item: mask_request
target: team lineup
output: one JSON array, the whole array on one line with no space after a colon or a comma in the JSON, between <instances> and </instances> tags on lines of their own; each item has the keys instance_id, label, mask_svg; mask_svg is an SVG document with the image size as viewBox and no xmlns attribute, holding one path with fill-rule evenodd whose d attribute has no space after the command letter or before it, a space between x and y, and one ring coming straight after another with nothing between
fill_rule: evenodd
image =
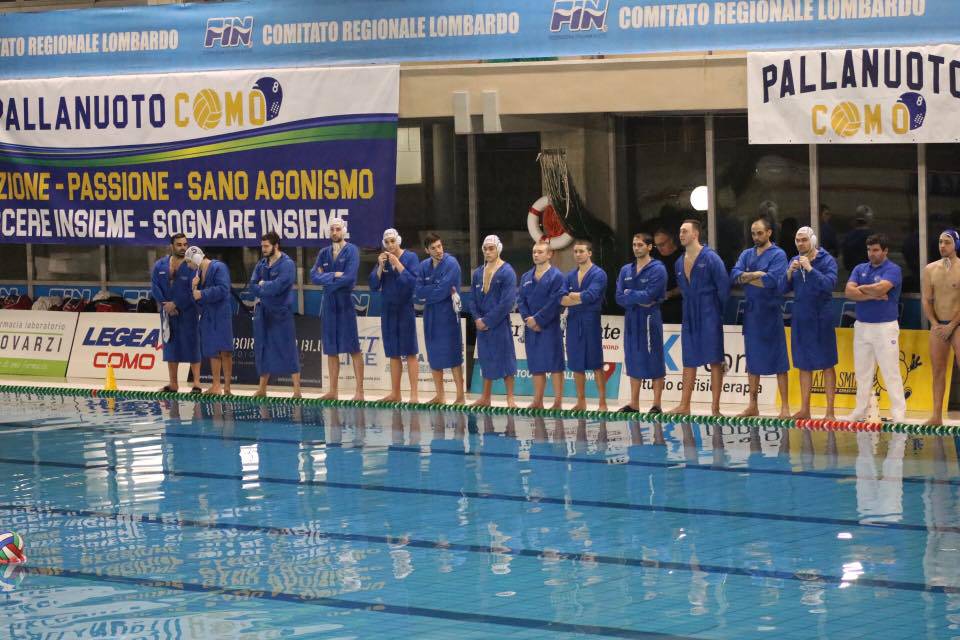
<instances>
[{"instance_id":1,"label":"team lineup","mask_svg":"<svg viewBox=\"0 0 960 640\"><path fill-rule=\"evenodd\" d=\"M749 400L741 416L759 415L760 376L776 376L781 405L779 417L810 418L813 374L821 371L828 419L835 419L837 339L830 307L838 276L837 260L819 245L813 228L802 227L795 234L796 255L791 258L772 241L773 224L761 215L750 224L753 247L744 250L729 273L718 253L701 242L700 221L687 219L679 228L679 252L666 229L632 236L633 261L623 266L617 277L615 300L624 309L623 362L630 383L630 402L620 410L637 412L643 384L654 392L650 413L690 414L698 367L709 369L712 413L719 416L725 369L723 310L733 287L744 290L743 331ZM592 372L601 411L608 411L600 316L608 281L607 273L593 262L591 241L573 241L574 270L564 273L552 264L553 250L545 240L532 245L533 268L520 276L500 257L504 246L495 234L482 240L483 264L471 273L471 297L460 299L461 267L435 232L425 235L426 260L404 247L398 231L388 228L382 235L382 250L368 279L370 290L382 293L381 331L385 355L389 359L391 391L383 400L399 401L405 362L411 403L420 403L416 309L423 308L424 345L436 392L426 403L447 403L444 373L449 370L455 387L453 402L465 403L463 338L460 317L464 311L476 326L476 354L484 385L474 405L491 405L494 381L503 380L507 406L516 407L514 390L517 362L510 316L515 308L522 318L528 369L534 382L531 408L544 408L548 377L554 394L550 408L563 408L564 372L573 373L576 399L573 410L586 409L586 388ZM210 359L213 381L206 393L231 395L233 337L231 288L227 265L207 257L181 233L171 238L171 254L157 261L152 272L152 293L159 307L170 383L163 390L178 391L178 364L189 362L197 394L201 359ZM865 238L867 261L852 268L843 296L855 304L853 355L857 387L856 406L846 418L858 422L867 418L878 367L890 401L890 420L903 422L906 406L899 366L899 307L902 279L900 267L888 259L887 238L877 233ZM271 376L291 376L294 397L300 397L300 366L294 321L296 265L281 249L279 236L271 231L261 238L261 255L247 287L256 300L253 319L255 359L260 382L256 395L265 396ZM309 273L310 282L323 288L321 336L329 374L328 400L337 398L341 354L350 354L356 388L352 399L364 400L364 370L352 293L357 283L361 252L346 240L346 222L335 217L329 221L331 245L322 249ZM948 229L939 236L940 259L926 266L922 274L922 307L929 322L934 402L930 424L940 424L950 350L960 353L960 259L960 233ZM665 377L663 323L681 323L682 381L680 404L665 411L661 406ZM787 376L791 363L799 372L801 406L791 414ZM784 296L794 295L789 354L783 319ZM653 258L654 246L663 260Z\"/></svg>"}]
</instances>

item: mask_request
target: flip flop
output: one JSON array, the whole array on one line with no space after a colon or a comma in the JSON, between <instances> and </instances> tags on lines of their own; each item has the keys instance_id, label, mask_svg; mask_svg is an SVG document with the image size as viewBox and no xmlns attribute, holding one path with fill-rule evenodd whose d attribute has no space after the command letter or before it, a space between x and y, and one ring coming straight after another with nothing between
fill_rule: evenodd
<instances>
[{"instance_id":1,"label":"flip flop","mask_svg":"<svg viewBox=\"0 0 960 640\"><path fill-rule=\"evenodd\" d=\"M158 391L161 392L170 392L177 393L179 389L174 389L168 384L163 387Z\"/></svg>"},{"instance_id":2,"label":"flip flop","mask_svg":"<svg viewBox=\"0 0 960 640\"><path fill-rule=\"evenodd\" d=\"M192 387L190 393L193 394L201 394L203 393L203 389L201 387L195 386L196 387Z\"/></svg>"}]
</instances>

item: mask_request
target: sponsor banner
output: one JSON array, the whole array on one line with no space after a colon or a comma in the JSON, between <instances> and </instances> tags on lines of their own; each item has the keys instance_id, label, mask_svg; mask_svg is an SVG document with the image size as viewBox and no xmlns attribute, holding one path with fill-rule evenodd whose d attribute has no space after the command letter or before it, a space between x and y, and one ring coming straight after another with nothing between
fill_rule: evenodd
<instances>
[{"instance_id":1,"label":"sponsor banner","mask_svg":"<svg viewBox=\"0 0 960 640\"><path fill-rule=\"evenodd\" d=\"M886 45L948 42L955 39L960 9L952 0L733 0L675 3L652 0L546 0L520 3L513 0L486 0L482 3L417 0L398 2L363 0L341 3L277 0L267 3L248 1L6 14L0 17L0 75L23 77L57 74L86 75L126 70L133 72L429 60L502 59L681 51L785 49L838 46L851 42L882 43Z\"/></svg>"},{"instance_id":2,"label":"sponsor banner","mask_svg":"<svg viewBox=\"0 0 960 640\"><path fill-rule=\"evenodd\" d=\"M0 375L24 375L65 377L79 314L47 311L0 310Z\"/></svg>"},{"instance_id":3,"label":"sponsor banner","mask_svg":"<svg viewBox=\"0 0 960 640\"><path fill-rule=\"evenodd\" d=\"M899 363L908 411L932 412L933 407L932 390L933 380L929 349L929 331L901 329L899 337L900 355ZM857 387L853 354L854 329L836 329L837 335L839 360L836 370L837 386L835 403L836 409L851 409L855 407ZM826 407L822 371L813 374L811 406ZM883 410L890 409L882 374L877 370L873 391L879 394L879 408ZM799 405L799 371L791 367L790 374L790 389L791 403ZM946 390L943 409L946 410L953 371L951 364L946 371Z\"/></svg>"},{"instance_id":4,"label":"sponsor banner","mask_svg":"<svg viewBox=\"0 0 960 640\"><path fill-rule=\"evenodd\" d=\"M364 361L364 391L391 391L391 364L389 359L385 356L379 318L369 317L357 317L361 353ZM433 378L427 359L423 329L423 318L416 318L419 350L418 388L422 400L432 397L434 392ZM339 390L355 390L356 381L352 365L352 357L348 354L340 354ZM454 392L454 382L450 370L444 370L444 382L448 400ZM401 390L405 392L410 391L406 370L404 370L401 380ZM325 367L323 371L323 387L329 388L329 370ZM462 335L466 335L465 320L461 320Z\"/></svg>"},{"instance_id":5,"label":"sponsor banner","mask_svg":"<svg viewBox=\"0 0 960 640\"><path fill-rule=\"evenodd\" d=\"M735 325L724 325L724 345L727 370L724 376L721 402L742 405L748 401L749 391L742 327ZM664 328L664 354L666 366L666 374L663 401L669 408L680 401L682 390L682 349L680 325L666 324ZM694 403L712 403L712 386L709 366L699 367L692 397ZM778 396L775 376L761 376L758 403L762 406L776 405ZM641 387L640 399L642 409L653 400L652 381L644 380ZM624 375L621 383L620 398L629 399L629 377Z\"/></svg>"},{"instance_id":6,"label":"sponsor banner","mask_svg":"<svg viewBox=\"0 0 960 640\"><path fill-rule=\"evenodd\" d=\"M337 216L347 221L349 239L363 246L379 246L383 228L393 225L399 69L392 67L314 68L0 81L0 241L84 244L163 244L180 231L202 246L256 244L263 233L276 230L288 245L320 245L329 238L328 219Z\"/></svg>"},{"instance_id":7,"label":"sponsor banner","mask_svg":"<svg viewBox=\"0 0 960 640\"><path fill-rule=\"evenodd\" d=\"M956 45L905 47L867 47L850 49L788 51L748 54L748 106L749 138L750 144L895 143L939 143L960 141L960 124L955 116L960 106L960 46Z\"/></svg>"},{"instance_id":8,"label":"sponsor banner","mask_svg":"<svg viewBox=\"0 0 960 640\"><path fill-rule=\"evenodd\" d=\"M616 401L622 385L623 365L623 351L622 344L623 316L601 316L602 344L604 352L603 374L606 380L606 395L608 400ZM521 396L533 396L533 376L528 369L524 339L524 326L520 314L514 313L510 315L517 360L517 373L515 377L515 394ZM475 346L474 351L475 364L470 381L470 391L477 393L481 391L483 381ZM572 397L576 395L573 371L564 371L564 397ZM594 372L589 371L585 373L587 381L586 394L587 398L598 398L598 393ZM501 379L492 384L492 393L501 395L506 393L505 384ZM553 393L552 377L548 375L545 395L548 399Z\"/></svg>"},{"instance_id":9,"label":"sponsor banner","mask_svg":"<svg viewBox=\"0 0 960 640\"><path fill-rule=\"evenodd\" d=\"M296 336L300 354L301 376L301 386L306 387L321 387L322 362L320 328L320 319L316 317L295 315ZM257 372L254 349L253 324L252 317L247 314L238 314L233 317L234 346L231 384L254 385L259 384L259 376ZM200 382L209 384L212 380L209 358L201 363ZM291 376L271 376L270 385L292 385Z\"/></svg>"},{"instance_id":10,"label":"sponsor banner","mask_svg":"<svg viewBox=\"0 0 960 640\"><path fill-rule=\"evenodd\" d=\"M111 313L80 313L78 319L67 376L103 380L108 366L112 366L117 380L168 381L167 365L162 359L162 341L159 314ZM189 367L184 363L179 370L181 385L186 383Z\"/></svg>"}]
</instances>

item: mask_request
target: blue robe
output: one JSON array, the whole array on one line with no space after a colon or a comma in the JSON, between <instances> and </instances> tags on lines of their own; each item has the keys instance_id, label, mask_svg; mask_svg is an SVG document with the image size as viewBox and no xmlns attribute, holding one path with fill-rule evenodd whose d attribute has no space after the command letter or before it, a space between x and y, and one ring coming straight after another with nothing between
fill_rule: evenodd
<instances>
[{"instance_id":1,"label":"blue robe","mask_svg":"<svg viewBox=\"0 0 960 640\"><path fill-rule=\"evenodd\" d=\"M300 372L299 351L297 344L293 308L296 298L294 287L296 280L296 267L289 255L284 254L270 267L265 257L257 263L248 287L251 293L259 298L253 318L254 349L258 375L287 375ZM263 280L263 286L258 285L259 280Z\"/></svg>"},{"instance_id":2,"label":"blue robe","mask_svg":"<svg viewBox=\"0 0 960 640\"><path fill-rule=\"evenodd\" d=\"M563 293L581 292L581 304L567 307L566 345L567 363L569 370L577 372L601 369L603 365L602 332L601 323L601 307L607 284L607 274L599 267L593 264L579 284L578 281L578 267L565 274Z\"/></svg>"},{"instance_id":3,"label":"blue robe","mask_svg":"<svg viewBox=\"0 0 960 640\"><path fill-rule=\"evenodd\" d=\"M413 302L420 262L414 251L404 250L399 259L404 268L403 272L398 274L389 261L385 262L381 276L377 276L378 266L374 266L369 278L370 291L382 291L381 331L386 358L399 358L418 354L419 350Z\"/></svg>"},{"instance_id":4,"label":"blue robe","mask_svg":"<svg viewBox=\"0 0 960 640\"><path fill-rule=\"evenodd\" d=\"M484 265L475 269L472 275L472 286L473 296L470 313L476 321L482 319L487 328L484 332L477 329L477 353L483 379L496 380L516 375L517 366L510 314L516 303L517 291L517 281L515 271L508 263L503 263L491 277L488 291L483 293L483 283Z\"/></svg>"},{"instance_id":5,"label":"blue robe","mask_svg":"<svg viewBox=\"0 0 960 640\"><path fill-rule=\"evenodd\" d=\"M837 339L831 309L832 293L837 281L838 266L836 260L821 247L812 263L812 269L809 273L801 269L794 270L790 282L783 278L783 292L793 291L795 295L791 327L791 350L794 367L806 371L813 371L831 368L838 363Z\"/></svg>"},{"instance_id":6,"label":"blue robe","mask_svg":"<svg viewBox=\"0 0 960 640\"><path fill-rule=\"evenodd\" d=\"M346 242L334 260L332 245L321 249L310 273L311 283L325 287L321 305L321 332L323 352L327 355L346 353L354 354L360 352L356 312L352 296L356 282L359 265L359 252L356 246ZM335 272L342 272L342 276L335 278Z\"/></svg>"},{"instance_id":7,"label":"blue robe","mask_svg":"<svg viewBox=\"0 0 960 640\"><path fill-rule=\"evenodd\" d=\"M665 365L663 349L663 325L660 306L666 295L667 273L663 262L653 259L637 273L635 261L622 267L617 280L616 302L625 309L624 328L624 356L626 372L629 377L639 379L656 379L665 377Z\"/></svg>"},{"instance_id":8,"label":"blue robe","mask_svg":"<svg viewBox=\"0 0 960 640\"><path fill-rule=\"evenodd\" d=\"M172 301L176 306L178 314L166 317L170 330L170 339L163 345L163 360L167 362L179 362L196 363L201 361L199 330L199 313L193 297L192 280L197 273L182 260L172 280L170 272L170 256L166 256L156 261L152 271L152 295L163 315L162 307L164 302Z\"/></svg>"},{"instance_id":9,"label":"blue robe","mask_svg":"<svg viewBox=\"0 0 960 640\"><path fill-rule=\"evenodd\" d=\"M420 304L424 304L424 333L428 362L431 370L440 370L460 366L463 362L463 350L462 333L459 315L454 311L451 298L453 288L459 290L461 275L460 265L453 256L446 254L435 268L431 257L422 261L419 267L415 298Z\"/></svg>"},{"instance_id":10,"label":"blue robe","mask_svg":"<svg viewBox=\"0 0 960 640\"><path fill-rule=\"evenodd\" d=\"M675 263L675 269L683 300L683 322L681 331L682 357L683 366L688 368L724 362L723 308L729 295L729 280L723 260L710 247L704 246L694 263L689 281L684 270L685 256L681 256Z\"/></svg>"},{"instance_id":11,"label":"blue robe","mask_svg":"<svg viewBox=\"0 0 960 640\"><path fill-rule=\"evenodd\" d=\"M206 358L216 357L222 352L232 352L234 348L233 323L233 313L230 278L227 266L218 260L211 260L205 275L198 286L201 296L197 303L200 310L199 330L202 356Z\"/></svg>"},{"instance_id":12,"label":"blue robe","mask_svg":"<svg viewBox=\"0 0 960 640\"><path fill-rule=\"evenodd\" d=\"M786 256L782 249L773 244L759 256L754 247L743 251L730 274L730 281L733 285L744 272L761 271L767 273L761 280L763 287L758 287L752 284L743 285L746 300L743 318L742 332L744 340L747 373L754 375L772 375L788 372L789 366L783 322L783 298L781 288L787 265Z\"/></svg>"},{"instance_id":13,"label":"blue robe","mask_svg":"<svg viewBox=\"0 0 960 640\"><path fill-rule=\"evenodd\" d=\"M524 321L532 316L541 330L538 332L524 327L524 340L528 369L533 374L561 372L565 369L563 339L560 323L560 314L563 308L558 304L564 292L564 275L558 268L551 266L537 281L534 276L535 268L522 275L518 298L518 309Z\"/></svg>"}]
</instances>

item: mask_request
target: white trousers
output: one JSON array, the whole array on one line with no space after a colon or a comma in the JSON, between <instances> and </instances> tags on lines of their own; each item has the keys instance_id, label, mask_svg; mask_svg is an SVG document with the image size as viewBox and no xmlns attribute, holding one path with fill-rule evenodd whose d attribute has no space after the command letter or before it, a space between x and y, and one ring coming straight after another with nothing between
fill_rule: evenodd
<instances>
[{"instance_id":1,"label":"white trousers","mask_svg":"<svg viewBox=\"0 0 960 640\"><path fill-rule=\"evenodd\" d=\"M866 417L870 406L875 370L879 366L890 402L890 416L893 421L900 422L904 421L906 405L900 367L899 328L897 321L877 323L869 323L857 321L854 326L854 358L857 387L857 400L853 415L859 419Z\"/></svg>"}]
</instances>

